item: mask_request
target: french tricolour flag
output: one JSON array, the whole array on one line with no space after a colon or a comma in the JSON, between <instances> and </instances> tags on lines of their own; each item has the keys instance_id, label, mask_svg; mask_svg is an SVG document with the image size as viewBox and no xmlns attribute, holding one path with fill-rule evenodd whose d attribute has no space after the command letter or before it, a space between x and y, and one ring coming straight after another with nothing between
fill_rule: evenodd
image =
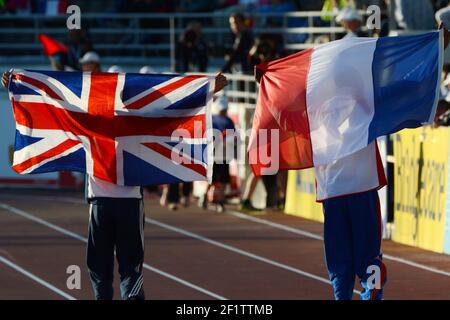
<instances>
[{"instance_id":1,"label":"french tricolour flag","mask_svg":"<svg viewBox=\"0 0 450 320\"><path fill-rule=\"evenodd\" d=\"M262 73L258 101L254 117L249 149L250 161L255 175L274 174L272 170L264 171L269 167L274 168L273 164L262 160L261 154L270 154L271 158L279 162L279 169L299 169L311 167L327 166L366 148L378 137L398 131L405 128L414 128L433 121L438 99L443 56L442 32L431 32L425 34L409 36L378 38L348 38L332 42L294 54L288 57L257 66ZM261 134L274 132L269 129L278 129L280 139L262 139ZM274 149L274 144L279 142L279 146Z\"/></svg>"}]
</instances>

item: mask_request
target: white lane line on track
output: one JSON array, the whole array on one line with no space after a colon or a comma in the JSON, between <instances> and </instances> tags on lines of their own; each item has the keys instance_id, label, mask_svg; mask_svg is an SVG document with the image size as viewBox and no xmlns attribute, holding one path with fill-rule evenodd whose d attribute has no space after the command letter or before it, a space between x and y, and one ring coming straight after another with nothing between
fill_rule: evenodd
<instances>
[{"instance_id":1,"label":"white lane line on track","mask_svg":"<svg viewBox=\"0 0 450 320\"><path fill-rule=\"evenodd\" d=\"M236 253L261 262L286 270L300 275L309 278L319 281L326 284L331 285L331 282L327 279L310 273L275 261L252 253L217 241L174 226L170 225L164 223L151 218L145 218L146 222L160 227L174 232L182 234L188 237L196 239L232 252ZM357 290L353 291L358 294L361 293Z\"/></svg>"},{"instance_id":2,"label":"white lane line on track","mask_svg":"<svg viewBox=\"0 0 450 320\"><path fill-rule=\"evenodd\" d=\"M228 215L234 216L238 218L262 224L278 229L317 240L323 240L323 237L321 235L313 233L297 228L290 227L286 225L273 222L263 219L244 214L236 211L231 210L227 210L223 212ZM450 272L445 271L406 259L384 253L383 258L413 267L419 269L449 277L450 277ZM75 204L85 204L86 202L81 199L73 197L54 197L42 196L44 197L36 196L26 196L37 200L54 201L58 201L70 203ZM18 198L15 194L10 196L14 198Z\"/></svg>"},{"instance_id":3,"label":"white lane line on track","mask_svg":"<svg viewBox=\"0 0 450 320\"><path fill-rule=\"evenodd\" d=\"M323 240L323 237L321 235L309 232L299 229L287 226L282 224L276 223L263 219L262 219L248 215L238 212L229 210L225 210L224 213L242 219L266 225L275 228L282 230L299 235L303 236L317 240Z\"/></svg>"},{"instance_id":4,"label":"white lane line on track","mask_svg":"<svg viewBox=\"0 0 450 320\"><path fill-rule=\"evenodd\" d=\"M0 207L12 213L33 221L54 230L85 243L87 243L87 238L80 235L64 228L58 226L45 220L35 216L25 211L3 203L0 203ZM216 299L221 300L227 300L227 298L200 287L194 284L163 271L148 264L144 263L144 268L148 270L156 273L162 276L170 279L183 285L205 294Z\"/></svg>"},{"instance_id":5,"label":"white lane line on track","mask_svg":"<svg viewBox=\"0 0 450 320\"><path fill-rule=\"evenodd\" d=\"M0 256L0 262L4 264L18 272L24 275L52 291L68 300L76 300L76 298L59 289L48 282L39 277L24 269L18 265L2 256Z\"/></svg>"},{"instance_id":6,"label":"white lane line on track","mask_svg":"<svg viewBox=\"0 0 450 320\"><path fill-rule=\"evenodd\" d=\"M321 235L308 232L297 228L293 228L282 224L276 223L263 219L243 214L242 213L230 210L226 210L224 213L238 218L262 224L278 229L317 240L323 240L323 237ZM445 271L435 268L424 265L410 260L387 254L383 253L383 259L389 260L404 264L420 269L427 271L445 276L450 277L450 272Z\"/></svg>"},{"instance_id":7,"label":"white lane line on track","mask_svg":"<svg viewBox=\"0 0 450 320\"><path fill-rule=\"evenodd\" d=\"M86 205L87 203L85 199L67 196L50 196L26 195L8 194L3 193L1 194L0 195L0 200L12 200L16 199L23 200L24 197L31 200L46 201L57 201L65 203Z\"/></svg>"},{"instance_id":8,"label":"white lane line on track","mask_svg":"<svg viewBox=\"0 0 450 320\"><path fill-rule=\"evenodd\" d=\"M187 281L170 274L159 269L157 269L151 266L147 265L147 269L152 271L164 277L166 277L186 286L201 292L214 298L218 300L228 300L228 299L224 297L207 290L197 286Z\"/></svg>"}]
</instances>

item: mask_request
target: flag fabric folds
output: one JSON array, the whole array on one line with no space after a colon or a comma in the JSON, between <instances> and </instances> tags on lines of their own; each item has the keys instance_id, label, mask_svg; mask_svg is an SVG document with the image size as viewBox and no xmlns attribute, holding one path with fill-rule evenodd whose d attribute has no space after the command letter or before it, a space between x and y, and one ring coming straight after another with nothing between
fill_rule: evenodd
<instances>
[{"instance_id":1,"label":"flag fabric folds","mask_svg":"<svg viewBox=\"0 0 450 320\"><path fill-rule=\"evenodd\" d=\"M260 155L278 151L279 169L299 169L313 167L326 166L366 148L378 137L407 128L415 128L433 121L438 100L443 57L442 31L410 36L378 38L348 38L321 45L256 67L263 73L248 151L250 158L253 158L252 169L256 175L262 175L268 166L267 161L262 161ZM266 129L274 136L272 129L277 129L279 139L262 139L261 134ZM273 149L273 143L278 143L277 147Z\"/></svg>"},{"instance_id":2,"label":"flag fabric folds","mask_svg":"<svg viewBox=\"0 0 450 320\"><path fill-rule=\"evenodd\" d=\"M116 184L133 186L172 183L184 181L211 180L212 170L212 145L207 143L212 122L208 106L211 102L215 78L204 76L192 75L188 76L161 74L105 73L38 71L14 71L8 88L16 123L16 132L13 168L18 173L39 173L64 170L84 172L97 178Z\"/></svg>"}]
</instances>

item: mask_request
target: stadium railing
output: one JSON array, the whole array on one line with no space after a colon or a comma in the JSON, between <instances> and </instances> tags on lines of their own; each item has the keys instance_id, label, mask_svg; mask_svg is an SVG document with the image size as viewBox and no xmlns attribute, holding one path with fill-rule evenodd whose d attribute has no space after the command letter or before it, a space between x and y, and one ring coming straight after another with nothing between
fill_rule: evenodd
<instances>
[{"instance_id":1,"label":"stadium railing","mask_svg":"<svg viewBox=\"0 0 450 320\"><path fill-rule=\"evenodd\" d=\"M228 21L230 13L222 12L210 13L139 13L135 14L101 13L81 13L81 29L87 31L97 51L108 61L117 61L118 57L137 64L141 64L150 59L162 61L169 61L173 67L175 57L175 47L180 35L188 23L192 21L198 21L203 24L202 33L204 38L211 49L213 56L223 57L223 53L232 46L232 41ZM333 18L328 23L320 19L325 16L336 16L335 12L326 13L319 11L306 11L304 12L272 13L253 13L248 15L252 25L252 31L257 35L263 33L283 34L285 48L291 51L304 49L313 47L322 41L333 40L345 30L336 25ZM2 33L0 40L0 56L5 62L9 59L27 56L43 61L42 49L37 37L39 33L47 34L61 41L65 41L67 32L66 23L67 15L51 16L38 14L22 15L10 15L2 14L0 21L0 26Z\"/></svg>"}]
</instances>

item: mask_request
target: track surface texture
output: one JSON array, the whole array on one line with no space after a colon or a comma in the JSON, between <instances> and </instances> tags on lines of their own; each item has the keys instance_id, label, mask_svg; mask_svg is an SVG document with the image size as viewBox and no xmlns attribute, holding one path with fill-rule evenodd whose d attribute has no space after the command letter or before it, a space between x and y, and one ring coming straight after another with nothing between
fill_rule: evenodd
<instances>
[{"instance_id":1,"label":"track surface texture","mask_svg":"<svg viewBox=\"0 0 450 320\"><path fill-rule=\"evenodd\" d=\"M279 213L253 214L242 214L230 208L221 213L192 206L173 211L160 207L156 196L146 195L145 200L146 223L145 230L145 257L144 286L147 299L290 299L333 299L332 288L328 281L323 255L322 224ZM0 299L94 299L85 262L88 219L88 207L81 193L54 191L0 190ZM385 288L385 299L450 299L450 257L387 241L383 241L383 250L388 271L388 282ZM66 271L69 265L78 265L81 270L81 289L68 289L66 284L68 275ZM118 281L115 277L115 298L120 299ZM359 288L356 284L354 298Z\"/></svg>"}]
</instances>

